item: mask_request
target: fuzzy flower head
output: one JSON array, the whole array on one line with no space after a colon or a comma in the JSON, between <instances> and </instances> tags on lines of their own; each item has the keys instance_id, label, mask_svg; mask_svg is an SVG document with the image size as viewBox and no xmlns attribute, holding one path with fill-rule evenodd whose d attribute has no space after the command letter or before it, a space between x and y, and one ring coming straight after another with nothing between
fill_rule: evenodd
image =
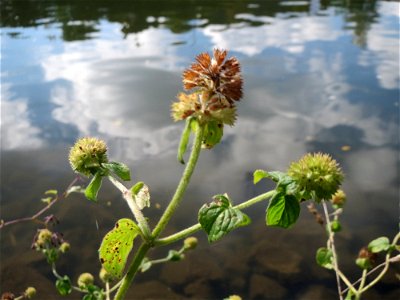
<instances>
[{"instance_id":1,"label":"fuzzy flower head","mask_svg":"<svg viewBox=\"0 0 400 300\"><path fill-rule=\"evenodd\" d=\"M323 199L330 199L335 194L342 182L344 176L337 162L332 157L327 154L317 153L312 154L308 153L297 162L292 163L289 168L288 173L297 183L300 188L300 192L306 197L314 197L317 202Z\"/></svg>"},{"instance_id":2,"label":"fuzzy flower head","mask_svg":"<svg viewBox=\"0 0 400 300\"><path fill-rule=\"evenodd\" d=\"M98 169L100 168L102 163L108 162L107 155L107 148L105 143L101 140L94 138L87 137L79 139L71 149L69 155L69 159L72 169L76 172L88 176L95 174Z\"/></svg>"},{"instance_id":3,"label":"fuzzy flower head","mask_svg":"<svg viewBox=\"0 0 400 300\"><path fill-rule=\"evenodd\" d=\"M242 96L242 79L240 73L240 65L237 59L233 57L226 59L227 51L223 50L214 49L212 59L208 53L201 53L196 58L196 63L193 63L190 68L183 72L183 82L185 90L189 90L196 88L202 90L214 92L222 97L225 97L228 102L232 104L235 101L239 101Z\"/></svg>"},{"instance_id":4,"label":"fuzzy flower head","mask_svg":"<svg viewBox=\"0 0 400 300\"><path fill-rule=\"evenodd\" d=\"M177 99L178 101L172 104L172 116L175 121L183 120L191 116L195 117L200 123L206 123L210 121L215 121L232 126L236 118L236 112L235 101L239 101L242 96L242 86L243 82L240 71L240 65L237 59L233 57L226 59L227 51L215 49L212 57L207 53L202 53L196 57L196 62L183 72L183 84L185 89L191 91L191 94L182 93L178 94Z\"/></svg>"}]
</instances>

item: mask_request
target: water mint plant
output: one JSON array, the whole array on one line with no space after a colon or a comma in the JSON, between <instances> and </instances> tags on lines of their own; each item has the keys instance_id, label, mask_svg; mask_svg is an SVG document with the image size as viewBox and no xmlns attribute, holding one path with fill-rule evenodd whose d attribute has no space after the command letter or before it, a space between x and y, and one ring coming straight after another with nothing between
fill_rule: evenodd
<instances>
[{"instance_id":1,"label":"water mint plant","mask_svg":"<svg viewBox=\"0 0 400 300\"><path fill-rule=\"evenodd\" d=\"M115 226L104 236L98 250L100 267L98 278L84 271L75 281L68 275L60 275L56 268L57 261L68 252L70 245L61 234L50 230L48 217L44 223L44 228L39 229L31 247L45 256L56 279L55 285L60 295L65 296L75 291L82 293L85 300L109 300L114 293L114 300L124 299L136 276L158 264L179 261L185 258L186 253L196 248L198 240L192 235L201 230L206 235L210 244L225 238L232 231L251 224L251 218L243 210L249 207L263 202L265 213L265 225L289 229L297 222L303 203L308 202L307 207L320 225L324 225L328 237L326 247L319 248L316 253L316 260L319 265L336 273L339 299L359 299L362 294L378 282L388 270L390 264L400 260L398 241L400 233L391 241L386 237L380 237L361 250L355 262L362 270L361 278L353 283L341 272L334 236L343 229L339 219L346 202L345 192L340 188L345 177L337 161L325 153L309 153L292 163L286 171L267 171L260 169L254 171L252 183L257 184L266 179L276 183L273 188L245 201L239 201L230 197L226 191L212 197L198 209L198 223L166 236L162 235L184 196L202 151L210 151L223 140L224 126L234 126L238 114L236 104L242 97L243 81L238 60L228 56L228 51L215 49L212 54L200 53L193 64L183 72L183 85L185 92L179 93L171 108L172 120L185 122L177 152L178 161L185 165L182 176L170 201L153 228L145 214L144 208L151 206L151 190L142 180L128 186L124 183L131 180L130 168L125 163L108 160L106 142L93 137L80 138L70 150L69 159L73 171L91 179L85 187L75 186L77 179L69 186L63 197L72 192L82 192L88 200L95 202L99 199L102 180L108 180L118 190L132 213L132 217L116 220ZM154 259L150 255L153 248L167 246L180 241L182 245L171 248L166 256ZM46 198L47 206L38 215L20 220L34 220L59 199L57 191L47 191L52 196ZM381 264L374 265L378 253L384 253L385 257ZM31 289L20 297L30 298L35 294ZM190 155L185 163L185 157L193 134ZM379 274L369 282L367 277L380 270ZM1 228L16 223L3 221ZM237 294L226 299L241 299Z\"/></svg>"}]
</instances>

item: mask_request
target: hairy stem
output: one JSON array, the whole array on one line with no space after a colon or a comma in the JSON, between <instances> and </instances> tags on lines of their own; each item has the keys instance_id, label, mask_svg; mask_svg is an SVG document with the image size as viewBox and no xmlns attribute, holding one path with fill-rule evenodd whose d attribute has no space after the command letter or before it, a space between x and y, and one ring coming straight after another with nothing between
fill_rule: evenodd
<instances>
[{"instance_id":1,"label":"hairy stem","mask_svg":"<svg viewBox=\"0 0 400 300\"><path fill-rule=\"evenodd\" d=\"M188 185L198 159L200 154L203 135L203 126L197 125L195 132L195 137L190 157L174 195L155 228L152 234L152 239L156 239L158 236L164 229L181 201L184 193ZM143 243L134 257L126 275L123 279L122 283L115 296L114 300L119 300L123 299L137 272L146 254L152 245L147 242Z\"/></svg>"},{"instance_id":2,"label":"hairy stem","mask_svg":"<svg viewBox=\"0 0 400 300\"><path fill-rule=\"evenodd\" d=\"M173 197L160 219L158 223L152 233L153 238L157 238L164 229L181 201L184 193L188 185L198 159L200 154L203 135L203 127L200 125L196 126L197 130L195 132L195 139L193 145L191 154L187 165Z\"/></svg>"},{"instance_id":3,"label":"hairy stem","mask_svg":"<svg viewBox=\"0 0 400 300\"><path fill-rule=\"evenodd\" d=\"M147 241L151 240L151 233L149 225L142 212L138 206L133 198L130 190L126 188L123 184L113 177L112 176L108 176L108 178L113 185L119 189L136 219L138 223L138 225L142 232L144 237Z\"/></svg>"}]
</instances>

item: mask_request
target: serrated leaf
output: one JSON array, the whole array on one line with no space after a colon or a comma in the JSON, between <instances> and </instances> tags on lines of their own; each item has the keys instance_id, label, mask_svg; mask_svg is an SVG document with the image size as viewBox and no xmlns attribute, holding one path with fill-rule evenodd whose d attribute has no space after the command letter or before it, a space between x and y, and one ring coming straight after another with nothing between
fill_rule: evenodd
<instances>
[{"instance_id":1,"label":"serrated leaf","mask_svg":"<svg viewBox=\"0 0 400 300\"><path fill-rule=\"evenodd\" d=\"M380 252L389 250L391 246L389 239L386 237L380 237L370 242L367 249L373 253L378 253Z\"/></svg>"},{"instance_id":2,"label":"serrated leaf","mask_svg":"<svg viewBox=\"0 0 400 300\"><path fill-rule=\"evenodd\" d=\"M246 214L242 213L239 209L233 208L229 199L226 195L218 195L214 197L215 202L207 205L203 205L199 211L198 217L200 225L205 231L208 235L208 241L211 243L216 241L220 239L225 235L234 229L239 227L244 226L250 223L250 218Z\"/></svg>"},{"instance_id":3,"label":"serrated leaf","mask_svg":"<svg viewBox=\"0 0 400 300\"><path fill-rule=\"evenodd\" d=\"M89 184L86 188L85 190L85 194L86 198L92 201L97 201L97 195L99 190L101 186L102 178L101 174L98 171L94 176Z\"/></svg>"},{"instance_id":4,"label":"serrated leaf","mask_svg":"<svg viewBox=\"0 0 400 300\"><path fill-rule=\"evenodd\" d=\"M262 179L268 177L268 175L266 171L259 169L255 171L254 170L253 177L253 183L256 184Z\"/></svg>"},{"instance_id":5,"label":"serrated leaf","mask_svg":"<svg viewBox=\"0 0 400 300\"><path fill-rule=\"evenodd\" d=\"M333 254L331 250L321 247L323 248L319 248L316 253L316 262L322 267L329 269L333 269Z\"/></svg>"},{"instance_id":6,"label":"serrated leaf","mask_svg":"<svg viewBox=\"0 0 400 300\"><path fill-rule=\"evenodd\" d=\"M266 224L269 226L277 226L285 228L291 227L297 220L299 216L300 212L300 205L296 197L292 195L288 195L277 193L272 198L267 209L266 214Z\"/></svg>"},{"instance_id":7,"label":"serrated leaf","mask_svg":"<svg viewBox=\"0 0 400 300\"><path fill-rule=\"evenodd\" d=\"M139 227L130 219L125 218L118 221L113 229L107 233L103 240L99 249L99 253L100 261L105 270L112 276L118 279L121 278L128 256L133 246L133 242L136 237L140 232Z\"/></svg>"},{"instance_id":8,"label":"serrated leaf","mask_svg":"<svg viewBox=\"0 0 400 300\"><path fill-rule=\"evenodd\" d=\"M178 150L177 158L180 163L185 164L183 157L187 149L187 147L189 140L191 132L191 122L193 118L191 117L190 117L186 119L185 127L182 133Z\"/></svg>"},{"instance_id":9,"label":"serrated leaf","mask_svg":"<svg viewBox=\"0 0 400 300\"><path fill-rule=\"evenodd\" d=\"M138 183L134 185L131 189L132 195L133 196L135 201L141 211L144 207L150 207L150 195L148 186L142 182L138 182Z\"/></svg>"},{"instance_id":10,"label":"serrated leaf","mask_svg":"<svg viewBox=\"0 0 400 300\"><path fill-rule=\"evenodd\" d=\"M129 181L131 179L130 175L130 171L128 166L122 163L118 162L110 162L108 163L103 163L102 166L108 170L112 172L116 175L121 179L125 181Z\"/></svg>"}]
</instances>

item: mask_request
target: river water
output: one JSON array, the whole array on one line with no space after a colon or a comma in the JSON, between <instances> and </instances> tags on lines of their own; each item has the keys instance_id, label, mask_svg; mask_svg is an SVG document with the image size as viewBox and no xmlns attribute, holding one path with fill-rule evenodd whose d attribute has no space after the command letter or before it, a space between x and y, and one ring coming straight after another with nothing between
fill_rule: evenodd
<instances>
[{"instance_id":1,"label":"river water","mask_svg":"<svg viewBox=\"0 0 400 300\"><path fill-rule=\"evenodd\" d=\"M344 228L337 241L343 270L354 280L361 274L353 263L359 249L374 238L383 235L391 237L399 230L399 1L338 1L320 0L298 1L48 1L3 0L1 11L1 219L7 220L32 215L42 207L43 192L49 189L63 190L75 178L67 159L69 149L78 137L95 136L107 141L110 159L124 162L132 168L132 182L143 180L150 188L152 207L145 210L153 226L173 193L183 168L176 160L176 151L183 124L173 122L170 117L170 105L182 89L181 74L199 52L209 52L215 48L226 49L241 62L244 81L244 97L238 105L238 120L234 127L226 128L223 141L212 150L203 152L184 201L166 230L165 235L197 223L197 210L214 195L227 192L236 204L272 188L266 181L253 186L252 174L255 169L283 170L305 153L321 151L331 154L341 165L346 176L344 187L349 199L341 220ZM181 262L156 266L137 277L137 284L130 290L129 299L221 299L231 294L239 294L245 299L337 299L334 274L319 267L314 262L315 250L326 243L324 231L303 206L299 222L291 229L266 228L265 223L265 202L245 210L253 221L250 226L236 230L221 241L210 246L202 232L196 234L200 241L199 247ZM60 221L55 230L61 231L73 247L59 262L59 272L74 279L82 272L88 271L97 274L99 267L97 250L102 238L118 218L130 216L126 205L110 184L105 184L96 205L75 194L57 205L48 213L55 214ZM51 271L40 254L29 249L38 224L22 223L1 229L1 291L21 292L29 285L37 286L40 299L58 299ZM366 295L366 299L399 299L395 266L379 285ZM152 258L159 258L169 250L164 248L152 253ZM71 299L80 299L80 295L72 293Z\"/></svg>"}]
</instances>

